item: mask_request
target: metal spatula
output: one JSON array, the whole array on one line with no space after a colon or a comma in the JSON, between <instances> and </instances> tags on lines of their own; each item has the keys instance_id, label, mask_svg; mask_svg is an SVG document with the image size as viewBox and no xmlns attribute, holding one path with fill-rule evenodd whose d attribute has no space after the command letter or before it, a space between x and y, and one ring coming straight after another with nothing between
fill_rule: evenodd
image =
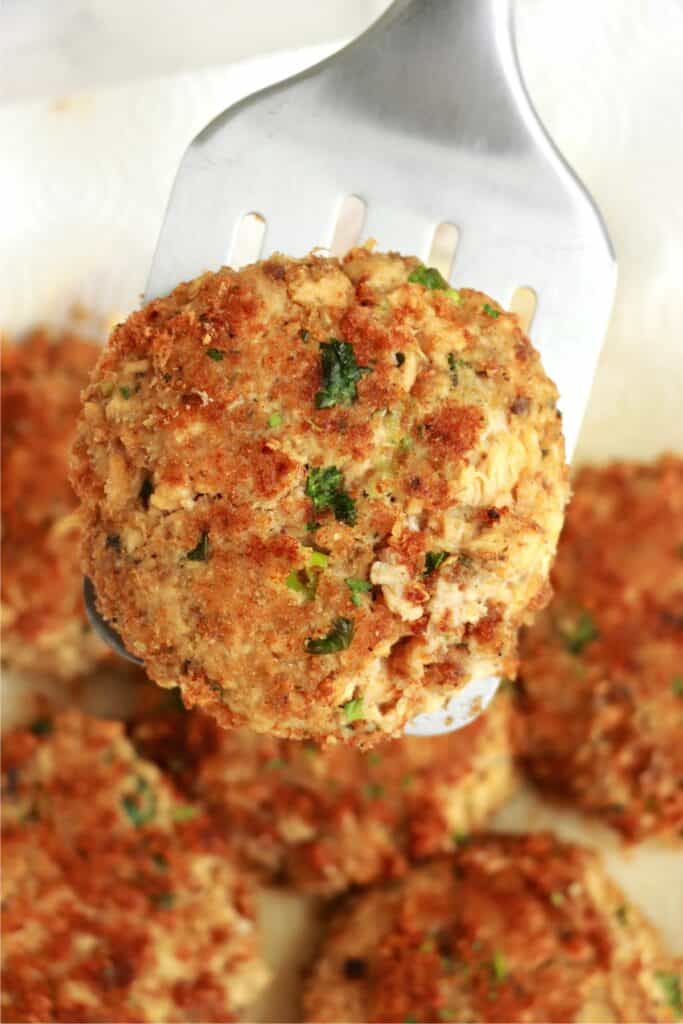
<instances>
[{"instance_id":1,"label":"metal spatula","mask_svg":"<svg viewBox=\"0 0 683 1024\"><path fill-rule=\"evenodd\" d=\"M568 453L575 445L611 307L616 278L614 255L601 219L591 199L552 144L534 112L520 76L513 35L511 0L398 0L372 28L344 50L307 71L236 104L209 124L189 146L177 175L153 263L145 300L169 293L179 282L227 263L237 267L276 250L298 257L319 246L339 255L363 237L376 237L380 248L418 255L459 284L483 290L533 324L532 336L548 373L559 386ZM493 697L497 680L473 680L453 697L446 711L415 718L407 731L427 735L462 727ZM95 610L92 589L86 582L86 605L96 628L110 644L117 639Z\"/></svg>"}]
</instances>

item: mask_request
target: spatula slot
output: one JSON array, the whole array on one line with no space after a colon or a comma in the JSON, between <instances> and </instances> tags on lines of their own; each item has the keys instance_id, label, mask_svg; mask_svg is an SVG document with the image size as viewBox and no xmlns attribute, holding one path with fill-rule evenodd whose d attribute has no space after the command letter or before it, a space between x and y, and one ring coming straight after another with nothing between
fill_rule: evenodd
<instances>
[{"instance_id":1,"label":"spatula slot","mask_svg":"<svg viewBox=\"0 0 683 1024\"><path fill-rule=\"evenodd\" d=\"M355 195L347 195L341 203L335 226L330 250L333 256L342 257L350 248L359 243L366 215L366 203L359 197Z\"/></svg>"},{"instance_id":2,"label":"spatula slot","mask_svg":"<svg viewBox=\"0 0 683 1024\"><path fill-rule=\"evenodd\" d=\"M446 221L437 226L432 239L427 262L429 266L436 267L447 280L451 274L458 242L459 232L456 226Z\"/></svg>"},{"instance_id":3,"label":"spatula slot","mask_svg":"<svg viewBox=\"0 0 683 1024\"><path fill-rule=\"evenodd\" d=\"M519 286L513 293L510 303L510 310L518 315L521 328L527 333L531 326L536 311L537 303L537 297L535 291L531 288L527 286Z\"/></svg>"},{"instance_id":4,"label":"spatula slot","mask_svg":"<svg viewBox=\"0 0 683 1024\"><path fill-rule=\"evenodd\" d=\"M229 263L233 267L238 269L259 259L262 252L266 230L266 219L260 214L252 211L243 216L236 229L230 255Z\"/></svg>"}]
</instances>

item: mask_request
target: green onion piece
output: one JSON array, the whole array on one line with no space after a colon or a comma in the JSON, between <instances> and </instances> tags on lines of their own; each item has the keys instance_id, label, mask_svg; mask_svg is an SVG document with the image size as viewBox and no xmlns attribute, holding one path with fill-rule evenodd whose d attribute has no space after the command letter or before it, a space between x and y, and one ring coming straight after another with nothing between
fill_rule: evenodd
<instances>
[{"instance_id":1,"label":"green onion piece","mask_svg":"<svg viewBox=\"0 0 683 1024\"><path fill-rule=\"evenodd\" d=\"M483 312L490 317L496 319L501 315L501 311L497 310L487 302L482 308Z\"/></svg>"},{"instance_id":2,"label":"green onion piece","mask_svg":"<svg viewBox=\"0 0 683 1024\"><path fill-rule=\"evenodd\" d=\"M660 971L656 971L655 976L664 994L669 1006L677 1016L683 1014L683 1000L680 981L676 974Z\"/></svg>"},{"instance_id":3,"label":"green onion piece","mask_svg":"<svg viewBox=\"0 0 683 1024\"><path fill-rule=\"evenodd\" d=\"M350 723L364 718L364 702L362 696L351 700L344 704L343 709L345 721Z\"/></svg>"},{"instance_id":4,"label":"green onion piece","mask_svg":"<svg viewBox=\"0 0 683 1024\"><path fill-rule=\"evenodd\" d=\"M576 655L582 653L585 648L599 637L599 632L595 623L590 614L582 610L574 627L571 631L562 633L565 647L571 654Z\"/></svg>"},{"instance_id":5,"label":"green onion piece","mask_svg":"<svg viewBox=\"0 0 683 1024\"><path fill-rule=\"evenodd\" d=\"M279 412L274 412L268 417L267 424L268 428L276 428L282 425L283 419L283 415Z\"/></svg>"},{"instance_id":6,"label":"green onion piece","mask_svg":"<svg viewBox=\"0 0 683 1024\"><path fill-rule=\"evenodd\" d=\"M457 304L462 304L462 297L459 291L449 287L446 291L446 295L453 301Z\"/></svg>"},{"instance_id":7,"label":"green onion piece","mask_svg":"<svg viewBox=\"0 0 683 1024\"><path fill-rule=\"evenodd\" d=\"M563 905L565 901L565 897L563 892L559 890L554 890L550 893L549 897L551 904L556 907L559 907Z\"/></svg>"},{"instance_id":8,"label":"green onion piece","mask_svg":"<svg viewBox=\"0 0 683 1024\"><path fill-rule=\"evenodd\" d=\"M334 620L332 627L324 637L306 639L305 648L306 652L310 654L319 655L334 653L347 649L353 639L354 625L352 620L343 617L339 617Z\"/></svg>"},{"instance_id":9,"label":"green onion piece","mask_svg":"<svg viewBox=\"0 0 683 1024\"><path fill-rule=\"evenodd\" d=\"M156 812L157 802L156 795L144 778L138 776L136 796L126 796L121 800L122 807L132 824L137 828L152 820Z\"/></svg>"},{"instance_id":10,"label":"green onion piece","mask_svg":"<svg viewBox=\"0 0 683 1024\"><path fill-rule=\"evenodd\" d=\"M350 405L357 400L357 383L365 375L371 372L371 368L358 365L352 343L332 338L329 342L320 343L322 387L315 396L315 404L318 409L330 408L340 404Z\"/></svg>"},{"instance_id":11,"label":"green onion piece","mask_svg":"<svg viewBox=\"0 0 683 1024\"><path fill-rule=\"evenodd\" d=\"M425 560L425 568L423 574L424 576L428 576L437 570L449 556L449 552L443 551L430 551L426 553Z\"/></svg>"},{"instance_id":12,"label":"green onion piece","mask_svg":"<svg viewBox=\"0 0 683 1024\"><path fill-rule=\"evenodd\" d=\"M185 556L187 560L194 561L207 561L209 557L209 543L208 541L209 535L207 531L203 531L198 542L194 548L187 552Z\"/></svg>"},{"instance_id":13,"label":"green onion piece","mask_svg":"<svg viewBox=\"0 0 683 1024\"><path fill-rule=\"evenodd\" d=\"M408 282L419 284L428 289L433 290L449 290L448 282L442 276L438 269L429 267L423 265L415 269L408 277Z\"/></svg>"},{"instance_id":14,"label":"green onion piece","mask_svg":"<svg viewBox=\"0 0 683 1024\"><path fill-rule=\"evenodd\" d=\"M318 580L318 576L308 568L296 571L292 571L287 577L285 582L287 587L295 592L304 596L307 600L312 601L315 597L317 590Z\"/></svg>"},{"instance_id":15,"label":"green onion piece","mask_svg":"<svg viewBox=\"0 0 683 1024\"><path fill-rule=\"evenodd\" d=\"M214 361L219 362L223 360L224 356L223 352L215 348L209 348L205 351L207 356Z\"/></svg>"},{"instance_id":16,"label":"green onion piece","mask_svg":"<svg viewBox=\"0 0 683 1024\"><path fill-rule=\"evenodd\" d=\"M321 552L315 551L311 551L310 562L311 566L323 569L327 567L329 560L328 556Z\"/></svg>"},{"instance_id":17,"label":"green onion piece","mask_svg":"<svg viewBox=\"0 0 683 1024\"><path fill-rule=\"evenodd\" d=\"M353 577L345 578L345 582L351 593L351 601L356 607L360 607L362 604L361 594L368 592L372 589L372 584L368 581Z\"/></svg>"},{"instance_id":18,"label":"green onion piece","mask_svg":"<svg viewBox=\"0 0 683 1024\"><path fill-rule=\"evenodd\" d=\"M507 964L503 952L500 950L496 950L491 962L491 970L493 977L496 982L500 982L504 981L508 974Z\"/></svg>"},{"instance_id":19,"label":"green onion piece","mask_svg":"<svg viewBox=\"0 0 683 1024\"><path fill-rule=\"evenodd\" d=\"M199 812L196 806L189 804L178 804L172 808L172 818L175 823L182 823L191 820L196 817Z\"/></svg>"}]
</instances>

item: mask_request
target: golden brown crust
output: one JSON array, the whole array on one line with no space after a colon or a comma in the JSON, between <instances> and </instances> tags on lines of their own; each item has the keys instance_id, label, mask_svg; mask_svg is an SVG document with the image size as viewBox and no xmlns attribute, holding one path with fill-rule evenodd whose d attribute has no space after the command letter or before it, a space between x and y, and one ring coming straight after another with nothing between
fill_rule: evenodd
<instances>
[{"instance_id":1,"label":"golden brown crust","mask_svg":"<svg viewBox=\"0 0 683 1024\"><path fill-rule=\"evenodd\" d=\"M561 842L547 833L522 836L491 835L476 837L456 854L415 869L403 879L349 898L333 917L303 995L307 1021L384 1022L475 1022L674 1021L675 1016L657 972L675 977L675 966L666 958L652 927L604 874L598 857L588 850Z\"/></svg>"},{"instance_id":2,"label":"golden brown crust","mask_svg":"<svg viewBox=\"0 0 683 1024\"><path fill-rule=\"evenodd\" d=\"M237 273L227 269L179 286L168 298L156 300L115 329L86 397L72 474L87 520L85 558L105 616L115 621L130 649L143 658L149 675L163 686L181 685L186 702L201 706L223 723L296 738L340 737L366 746L383 734L398 735L414 714L439 705L468 678L510 670L515 664L516 631L543 594L567 491L555 391L514 315L502 312L477 291L455 295L407 281L418 261L356 249L342 262L312 257L297 261L278 256ZM320 408L322 345L341 338L354 349L357 399ZM334 499L317 507L307 491L317 470L339 470ZM347 648L322 654L309 651L307 642L326 637L341 622L353 635ZM425 575L427 554L445 550L450 557L436 571ZM350 721L344 707L362 697L364 713ZM371 586L355 603L347 579ZM326 566L311 564L316 550L329 556ZM287 584L297 574L303 590Z\"/></svg>"},{"instance_id":3,"label":"golden brown crust","mask_svg":"<svg viewBox=\"0 0 683 1024\"><path fill-rule=\"evenodd\" d=\"M683 459L670 454L649 465L622 461L600 468L585 468L578 474L552 577L557 596L523 639L520 677L517 687L517 742L526 768L549 793L569 799L597 815L631 839L655 835L683 836L683 521Z\"/></svg>"},{"instance_id":4,"label":"golden brown crust","mask_svg":"<svg viewBox=\"0 0 683 1024\"><path fill-rule=\"evenodd\" d=\"M76 499L68 480L68 462L80 405L80 393L102 348L69 332L54 336L38 328L19 343L3 345L2 388L3 423L2 446L2 592L3 662L10 667L72 678L82 674L109 655L106 647L94 636L86 620L82 602L82 574L80 568L80 530Z\"/></svg>"},{"instance_id":5,"label":"golden brown crust","mask_svg":"<svg viewBox=\"0 0 683 1024\"><path fill-rule=\"evenodd\" d=\"M8 734L3 742L3 813L2 1018L7 1021L116 1022L149 1021L231 1021L264 984L266 973L258 953L250 888L234 866L228 848L198 809L179 797L153 764L138 758L118 723L100 721L70 710Z\"/></svg>"},{"instance_id":6,"label":"golden brown crust","mask_svg":"<svg viewBox=\"0 0 683 1024\"><path fill-rule=\"evenodd\" d=\"M405 738L385 743L379 750L364 753L353 747L339 744L322 749L314 744L266 737L243 730L223 730L205 714L168 711L149 715L133 725L133 741L146 754L173 774L184 790L209 810L213 821L241 853L247 865L269 881L285 882L302 890L327 894L403 873L410 862L451 849L470 831L478 828L512 791L515 781L509 745L509 701L502 696L480 718L459 732L437 738Z\"/></svg>"}]
</instances>

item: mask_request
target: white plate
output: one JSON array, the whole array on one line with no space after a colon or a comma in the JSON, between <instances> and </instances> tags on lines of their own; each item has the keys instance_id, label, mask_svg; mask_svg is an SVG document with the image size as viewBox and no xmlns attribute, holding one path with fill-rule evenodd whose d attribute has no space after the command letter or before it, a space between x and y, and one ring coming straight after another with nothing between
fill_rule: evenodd
<instances>
[{"instance_id":1,"label":"white plate","mask_svg":"<svg viewBox=\"0 0 683 1024\"><path fill-rule=\"evenodd\" d=\"M580 446L580 457L620 455L649 456L665 448L683 448L680 401L683 390L683 357L680 346L683 211L678 184L683 175L683 153L678 112L668 120L683 93L676 30L683 22L676 0L663 0L648 11L633 0L604 3L605 16L597 20L584 0L572 5L527 0L520 7L520 48L531 91L551 131L604 210L620 258L620 290ZM209 119L231 102L326 55L333 47L319 47L262 58L227 67L7 107L0 110L2 258L0 305L2 326L16 332L40 320L62 322L75 302L88 308L95 330L138 305L175 169L185 145ZM500 827L549 827L604 848L613 874L661 928L672 947L683 953L683 921L679 906L683 883L683 855L648 843L625 854L606 830L554 810L525 793L498 816ZM297 972L313 929L315 903L280 893L264 898L268 955L278 977L257 1011L262 1020L293 1019ZM28 709L26 686L8 678L4 686L5 724ZM624 51L637 52L638 59L622 60Z\"/></svg>"}]
</instances>

